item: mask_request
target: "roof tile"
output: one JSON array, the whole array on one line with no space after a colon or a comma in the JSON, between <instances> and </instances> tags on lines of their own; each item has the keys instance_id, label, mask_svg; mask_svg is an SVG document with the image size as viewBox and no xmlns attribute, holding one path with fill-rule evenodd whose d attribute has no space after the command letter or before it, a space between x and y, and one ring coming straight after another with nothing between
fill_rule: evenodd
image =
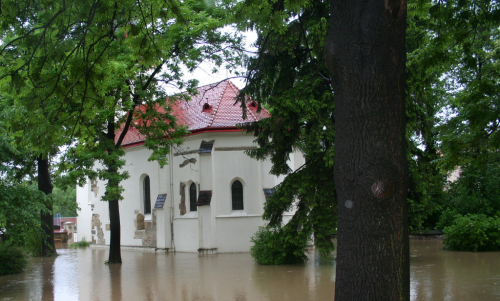
<instances>
[{"instance_id":1,"label":"roof tile","mask_svg":"<svg viewBox=\"0 0 500 301\"><path fill-rule=\"evenodd\" d=\"M246 101L247 111L247 119L243 119L241 103L236 103L236 98L238 94L239 90L230 80L225 80L218 83L203 86L198 88L198 94L191 97L191 101L179 100L173 104L173 113L177 118L177 123L181 125L187 125L189 131L204 129L215 128L233 127L240 123L251 122L270 117L269 112L263 108L257 114L257 105L252 100ZM145 140L144 136L140 134L136 128L131 127L124 139L122 145L137 143Z\"/></svg>"}]
</instances>

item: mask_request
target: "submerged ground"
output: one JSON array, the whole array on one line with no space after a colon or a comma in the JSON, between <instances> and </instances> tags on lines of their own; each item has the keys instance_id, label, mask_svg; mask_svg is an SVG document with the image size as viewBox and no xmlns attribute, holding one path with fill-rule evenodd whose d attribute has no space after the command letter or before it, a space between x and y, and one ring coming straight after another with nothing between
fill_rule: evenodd
<instances>
[{"instance_id":1,"label":"submerged ground","mask_svg":"<svg viewBox=\"0 0 500 301\"><path fill-rule=\"evenodd\" d=\"M0 300L173 300L192 301L196 300L233 301L295 300L299 301L316 300L333 300L335 279L335 264L333 258L322 258L315 253L311 253L307 264L278 266L262 266L254 263L249 253L227 254L204 256L188 253L169 254L126 250L122 251L123 265L108 266L103 263L107 258L107 249L58 249L58 258L32 258L25 273L0 277ZM500 252L478 253L445 251L441 240L412 240L410 248L411 262L411 300L479 300L483 301L500 300Z\"/></svg>"}]
</instances>

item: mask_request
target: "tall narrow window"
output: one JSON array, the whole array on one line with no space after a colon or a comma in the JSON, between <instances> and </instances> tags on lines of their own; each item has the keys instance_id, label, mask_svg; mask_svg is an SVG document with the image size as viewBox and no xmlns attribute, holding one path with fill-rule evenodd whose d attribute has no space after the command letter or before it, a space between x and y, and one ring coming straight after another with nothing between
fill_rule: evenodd
<instances>
[{"instance_id":1,"label":"tall narrow window","mask_svg":"<svg viewBox=\"0 0 500 301\"><path fill-rule=\"evenodd\" d=\"M189 190L190 192L190 211L197 211L197 194L196 185L193 183L192 183Z\"/></svg>"},{"instance_id":2,"label":"tall narrow window","mask_svg":"<svg viewBox=\"0 0 500 301\"><path fill-rule=\"evenodd\" d=\"M232 210L243 210L243 187L240 181L236 180L232 185L231 189L232 191Z\"/></svg>"},{"instance_id":3,"label":"tall narrow window","mask_svg":"<svg viewBox=\"0 0 500 301\"><path fill-rule=\"evenodd\" d=\"M146 176L144 179L143 185L143 189L144 209L144 214L150 214L151 212L151 207L150 188L150 180L149 176Z\"/></svg>"}]
</instances>

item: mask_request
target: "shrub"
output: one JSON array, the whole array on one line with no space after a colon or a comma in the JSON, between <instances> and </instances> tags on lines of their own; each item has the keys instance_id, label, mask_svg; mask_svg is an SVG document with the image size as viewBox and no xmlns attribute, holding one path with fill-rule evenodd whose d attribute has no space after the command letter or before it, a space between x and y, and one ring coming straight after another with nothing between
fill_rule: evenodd
<instances>
[{"instance_id":1,"label":"shrub","mask_svg":"<svg viewBox=\"0 0 500 301\"><path fill-rule=\"evenodd\" d=\"M4 275L13 274L19 273L23 271L27 264L26 256L22 249L14 246L7 242L0 242L0 275Z\"/></svg>"},{"instance_id":2,"label":"shrub","mask_svg":"<svg viewBox=\"0 0 500 301\"><path fill-rule=\"evenodd\" d=\"M460 176L455 182L451 183L449 188L446 193L445 207L450 209L458 214L464 215L469 214L484 214L492 217L496 215L500 212L500 187L498 184L500 181L500 166L496 163L488 163L482 166L478 164L469 163L462 166Z\"/></svg>"},{"instance_id":3,"label":"shrub","mask_svg":"<svg viewBox=\"0 0 500 301\"><path fill-rule=\"evenodd\" d=\"M83 237L81 241L74 243L73 243L69 246L74 247L86 247L90 246L90 243L86 241L85 237Z\"/></svg>"},{"instance_id":4,"label":"shrub","mask_svg":"<svg viewBox=\"0 0 500 301\"><path fill-rule=\"evenodd\" d=\"M442 213L438 223L436 225L436 229L441 230L445 230L443 229L450 226L454 223L456 216L461 216L458 211L454 209L446 208Z\"/></svg>"},{"instance_id":5,"label":"shrub","mask_svg":"<svg viewBox=\"0 0 500 301\"><path fill-rule=\"evenodd\" d=\"M307 256L305 255L306 243L297 245L287 239L287 235L282 234L283 228L275 228L259 227L259 230L252 236L251 241L255 244L250 248L251 255L257 263L267 265L273 265L297 263L302 263L307 260Z\"/></svg>"},{"instance_id":6,"label":"shrub","mask_svg":"<svg viewBox=\"0 0 500 301\"><path fill-rule=\"evenodd\" d=\"M445 237L444 243L446 249L461 251L495 251L500 250L500 217L488 217L483 214L470 214L465 216L456 215L453 224L444 229Z\"/></svg>"}]
</instances>

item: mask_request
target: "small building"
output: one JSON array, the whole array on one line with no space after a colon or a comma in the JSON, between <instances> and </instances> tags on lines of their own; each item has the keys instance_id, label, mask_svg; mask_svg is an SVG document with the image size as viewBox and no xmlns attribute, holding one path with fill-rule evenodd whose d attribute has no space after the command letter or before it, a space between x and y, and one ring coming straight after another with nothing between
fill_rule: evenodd
<instances>
[{"instance_id":1,"label":"small building","mask_svg":"<svg viewBox=\"0 0 500 301\"><path fill-rule=\"evenodd\" d=\"M201 87L198 94L188 102L181 100L176 102L173 109L179 123L188 126L189 134L181 146L172 149L168 165L161 168L157 162L148 161L151 151L144 147L144 138L133 127L123 140L126 164L124 168L131 177L122 182L124 199L120 202L121 242L123 246L139 246L174 250L178 252L222 253L227 252L248 252L251 246L250 237L266 222L262 220L263 209L266 197L282 179L269 173L272 166L270 161L256 161L244 152L256 148L255 137L238 129L237 124L259 120L271 116L264 108L258 113L258 105L252 101L247 102L247 120L242 119L242 110L239 103L235 105L235 98L240 90L230 80L219 83ZM108 204L99 200L105 191L105 182L91 179L84 187L77 187L77 201L81 210L78 217L78 237L97 244L108 245L110 234ZM305 163L304 155L298 151L290 155L289 164L293 171ZM291 218L293 211L284 215L284 222Z\"/></svg>"}]
</instances>

